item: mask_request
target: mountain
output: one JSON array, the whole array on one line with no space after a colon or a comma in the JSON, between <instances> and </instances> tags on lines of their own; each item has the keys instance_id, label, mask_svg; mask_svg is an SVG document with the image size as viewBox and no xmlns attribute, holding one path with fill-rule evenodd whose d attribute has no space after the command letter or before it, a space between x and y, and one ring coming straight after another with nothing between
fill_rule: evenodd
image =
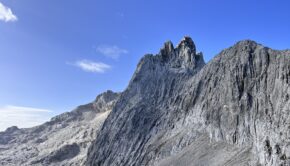
<instances>
[{"instance_id":1,"label":"mountain","mask_svg":"<svg viewBox=\"0 0 290 166\"><path fill-rule=\"evenodd\" d=\"M289 98L290 90L290 50L274 50L250 40L241 41L221 52L206 64L201 53L197 53L195 44L190 37L184 37L175 48L171 42L166 42L157 55L148 54L141 59L133 76L127 88L121 93L106 92L100 95L91 103L79 107L71 112L63 114L42 125L27 129L9 128L4 132L0 133L0 165L76 165L99 166L193 166L200 165L204 166L261 165L290 165L290 102Z\"/></svg>"},{"instance_id":2,"label":"mountain","mask_svg":"<svg viewBox=\"0 0 290 166\"><path fill-rule=\"evenodd\" d=\"M104 121L114 106L114 105L120 94L109 91L105 92L105 93L98 95L94 101L88 104L80 106L71 112L64 113L51 119L51 121L47 122L42 125L31 128L23 129L19 129L15 126L7 129L5 132L0 132L0 165L7 166L21 166L36 165L40 166L47 165L55 165L59 166L64 165L74 165L76 166L83 165L86 159L87 149L98 133L98 132Z\"/></svg>"},{"instance_id":3,"label":"mountain","mask_svg":"<svg viewBox=\"0 0 290 166\"><path fill-rule=\"evenodd\" d=\"M290 165L290 160L290 106L289 96L290 66L290 50L279 51L268 48L249 40L242 41L229 48L224 50L209 62L205 64L201 53L196 53L196 48L190 37L186 37L174 48L171 42L167 42L157 55L147 55L141 60L129 85L120 97L112 111L104 123L96 139L89 149L86 165L110 166L145 165L167 166L222 165Z\"/></svg>"}]
</instances>

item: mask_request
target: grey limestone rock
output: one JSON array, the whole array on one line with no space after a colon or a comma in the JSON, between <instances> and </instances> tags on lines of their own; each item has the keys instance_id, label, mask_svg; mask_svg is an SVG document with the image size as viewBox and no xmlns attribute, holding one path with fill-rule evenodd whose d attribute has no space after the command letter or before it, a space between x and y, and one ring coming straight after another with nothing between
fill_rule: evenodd
<instances>
[{"instance_id":1,"label":"grey limestone rock","mask_svg":"<svg viewBox=\"0 0 290 166\"><path fill-rule=\"evenodd\" d=\"M86 159L87 150L92 141L94 140L102 124L114 106L114 105L120 94L108 91L100 95L91 103L77 107L75 110L57 116L51 119L51 121L47 122L42 125L31 128L23 129L18 129L16 126L8 128L5 132L0 132L0 166L27 166L34 165L36 166L55 165L59 166L64 165L73 165L77 166L82 165Z\"/></svg>"},{"instance_id":2,"label":"grey limestone rock","mask_svg":"<svg viewBox=\"0 0 290 166\"><path fill-rule=\"evenodd\" d=\"M195 44L190 37L185 36L175 48L170 41L166 42L157 55L148 54L141 59L133 76L124 92L118 94L110 91L98 96L94 102L80 106L72 111L55 117L50 121L42 125L27 129L10 128L0 134L0 165L77 165L100 166L220 166L246 165L285 166L290 165L290 50L274 50L250 40L241 41L221 52L206 64L203 59L202 53L197 53Z\"/></svg>"},{"instance_id":3,"label":"grey limestone rock","mask_svg":"<svg viewBox=\"0 0 290 166\"><path fill-rule=\"evenodd\" d=\"M203 60L202 54L197 54L195 46L190 37L185 37L175 49L171 42L166 42L158 55L147 55L142 58L128 87L122 94L112 111L106 120L94 143L90 146L86 165L110 166L173 165L185 166L208 165L290 165L290 141L289 128L290 112L289 108L290 54L290 50L279 51L268 48L249 40L242 41L229 48L224 50L206 65Z\"/></svg>"}]
</instances>

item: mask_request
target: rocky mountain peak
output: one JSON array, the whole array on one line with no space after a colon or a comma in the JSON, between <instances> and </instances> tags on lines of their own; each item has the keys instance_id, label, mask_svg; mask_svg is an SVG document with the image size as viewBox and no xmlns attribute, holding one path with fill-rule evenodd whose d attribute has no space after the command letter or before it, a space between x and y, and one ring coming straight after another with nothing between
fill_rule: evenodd
<instances>
[{"instance_id":1,"label":"rocky mountain peak","mask_svg":"<svg viewBox=\"0 0 290 166\"><path fill-rule=\"evenodd\" d=\"M146 80L145 82L156 78L151 75L162 75L169 72L172 74L179 73L189 73L193 74L198 72L205 64L202 53L196 53L196 47L192 39L186 36L181 41L175 48L171 41L165 42L159 53L155 55L151 54L147 54L142 58L138 64L134 74L129 84L129 88L133 82L140 82L140 80Z\"/></svg>"},{"instance_id":2,"label":"rocky mountain peak","mask_svg":"<svg viewBox=\"0 0 290 166\"><path fill-rule=\"evenodd\" d=\"M255 41L248 39L244 39L246 40L241 40L236 43L235 45L244 46L248 45L249 46L254 46L259 44Z\"/></svg>"},{"instance_id":3,"label":"rocky mountain peak","mask_svg":"<svg viewBox=\"0 0 290 166\"><path fill-rule=\"evenodd\" d=\"M178 45L177 48L181 50L188 49L192 51L194 53L196 53L196 47L192 39L190 38L192 37L186 36L184 37L183 38Z\"/></svg>"},{"instance_id":4,"label":"rocky mountain peak","mask_svg":"<svg viewBox=\"0 0 290 166\"><path fill-rule=\"evenodd\" d=\"M90 166L95 165L149 165L156 166L179 165L183 166L196 165L289 165L290 161L289 128L289 105L290 56L288 52L270 49L250 40L244 40L223 51L205 65L202 54L196 52L196 47L190 37L184 37L174 49L172 42L166 42L158 55L146 55L139 64L132 80L117 102L113 110L104 124L101 131L89 150L86 165Z\"/></svg>"},{"instance_id":5,"label":"rocky mountain peak","mask_svg":"<svg viewBox=\"0 0 290 166\"><path fill-rule=\"evenodd\" d=\"M258 46L265 47L259 44L254 41L250 40L242 40L238 42L233 46L236 50L240 51L253 50L257 48Z\"/></svg>"},{"instance_id":6,"label":"rocky mountain peak","mask_svg":"<svg viewBox=\"0 0 290 166\"><path fill-rule=\"evenodd\" d=\"M168 42L165 42L163 47L161 48L160 53L162 55L168 56L169 55L173 53L174 53L174 49L175 49L172 42L170 41L166 41Z\"/></svg>"},{"instance_id":7,"label":"rocky mountain peak","mask_svg":"<svg viewBox=\"0 0 290 166\"><path fill-rule=\"evenodd\" d=\"M12 126L8 128L4 131L7 133L12 133L16 131L21 130L16 126Z\"/></svg>"},{"instance_id":8,"label":"rocky mountain peak","mask_svg":"<svg viewBox=\"0 0 290 166\"><path fill-rule=\"evenodd\" d=\"M157 55L147 54L141 60L127 88L121 94L108 91L97 96L93 102L78 107L71 112L63 114L42 125L29 129L8 128L6 132L0 132L0 165L52 165L123 166L142 165L159 166L178 165L182 166L205 165L260 165L271 166L290 165L290 141L289 137L290 119L290 90L289 86L290 74L290 50L274 50L250 40L243 40L224 50L209 62L205 64L202 53L197 53L195 44L190 37L184 37L175 48L171 41L166 42Z\"/></svg>"},{"instance_id":9,"label":"rocky mountain peak","mask_svg":"<svg viewBox=\"0 0 290 166\"><path fill-rule=\"evenodd\" d=\"M196 47L193 41L190 37L186 36L179 42L179 43L175 49L171 41L169 41L165 42L163 47L161 49L159 54L164 62L168 62L169 63L171 67L175 68L190 69L200 68L205 64L202 53L196 53Z\"/></svg>"},{"instance_id":10,"label":"rocky mountain peak","mask_svg":"<svg viewBox=\"0 0 290 166\"><path fill-rule=\"evenodd\" d=\"M118 97L118 93L116 93L110 90L107 90L107 91L101 94L96 97L95 102L97 102L101 100L105 102L109 102L116 99Z\"/></svg>"},{"instance_id":11,"label":"rocky mountain peak","mask_svg":"<svg viewBox=\"0 0 290 166\"><path fill-rule=\"evenodd\" d=\"M8 128L4 132L0 132L0 166L8 165L11 166L18 166L20 165L25 166L60 165L64 166L71 165L84 165L87 151L90 145L96 137L99 129L101 128L103 123L111 111L121 93L116 93L110 90L98 95L95 100L87 104L79 106L70 112L66 112L55 117L54 117L49 121L41 125L30 128L20 129L15 126Z\"/></svg>"}]
</instances>

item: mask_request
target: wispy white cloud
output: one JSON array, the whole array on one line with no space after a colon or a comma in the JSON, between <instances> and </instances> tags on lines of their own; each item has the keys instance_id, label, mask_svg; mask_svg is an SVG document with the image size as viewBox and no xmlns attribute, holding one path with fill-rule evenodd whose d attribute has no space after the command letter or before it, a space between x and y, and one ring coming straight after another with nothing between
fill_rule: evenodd
<instances>
[{"instance_id":1,"label":"wispy white cloud","mask_svg":"<svg viewBox=\"0 0 290 166\"><path fill-rule=\"evenodd\" d=\"M34 126L39 125L49 120L53 115L53 111L46 109L19 106L7 105L9 106L0 107L0 131L3 131L9 127L13 126L17 126L21 128L33 127Z\"/></svg>"},{"instance_id":2,"label":"wispy white cloud","mask_svg":"<svg viewBox=\"0 0 290 166\"><path fill-rule=\"evenodd\" d=\"M84 59L84 60L77 61L74 63L71 64L78 67L87 72L99 73L103 73L108 70L111 69L111 66L107 64L100 62L96 62L89 60ZM70 63L68 63L70 64L72 63Z\"/></svg>"},{"instance_id":3,"label":"wispy white cloud","mask_svg":"<svg viewBox=\"0 0 290 166\"><path fill-rule=\"evenodd\" d=\"M101 46L98 46L96 50L100 53L103 54L103 55L116 60L117 59L123 54L127 54L129 52L125 49L120 48L117 46L103 45L99 45Z\"/></svg>"},{"instance_id":4,"label":"wispy white cloud","mask_svg":"<svg viewBox=\"0 0 290 166\"><path fill-rule=\"evenodd\" d=\"M12 10L9 8L5 6L0 2L0 19L1 21L10 22L17 21L17 16L13 14Z\"/></svg>"}]
</instances>

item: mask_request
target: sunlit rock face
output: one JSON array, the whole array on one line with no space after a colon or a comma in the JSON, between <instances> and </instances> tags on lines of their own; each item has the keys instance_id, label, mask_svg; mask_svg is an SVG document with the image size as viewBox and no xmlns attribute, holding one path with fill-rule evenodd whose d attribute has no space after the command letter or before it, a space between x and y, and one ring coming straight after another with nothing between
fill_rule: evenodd
<instances>
[{"instance_id":1,"label":"sunlit rock face","mask_svg":"<svg viewBox=\"0 0 290 166\"><path fill-rule=\"evenodd\" d=\"M108 115L114 106L115 103L119 96L119 94L111 91L107 91L99 96L91 103L77 107L75 110L60 115L53 118L48 122L42 125L26 129L18 129L16 126L8 128L5 132L0 132L0 166L28 166L32 165L39 166L51 165L55 166L68 165L76 165L74 166L84 165L88 148L97 135L100 128Z\"/></svg>"},{"instance_id":2,"label":"sunlit rock face","mask_svg":"<svg viewBox=\"0 0 290 166\"><path fill-rule=\"evenodd\" d=\"M261 165L271 166L290 165L290 102L289 98L290 74L290 50L277 51L248 40L238 42L233 46L224 50L206 64L201 53L197 53L195 44L190 37L185 36L176 47L168 40L157 55L148 54L141 59L133 76L124 92L118 93L108 91L98 96L95 101L78 107L71 112L65 113L55 117L50 121L42 125L27 129L20 129L14 126L0 133L0 165L11 166L27 165L64 166L70 165L107 166L180 166Z\"/></svg>"},{"instance_id":3,"label":"sunlit rock face","mask_svg":"<svg viewBox=\"0 0 290 166\"><path fill-rule=\"evenodd\" d=\"M206 65L201 53L196 53L196 47L194 43L189 37L185 37L175 48L171 42L166 42L158 55L146 55L140 61L127 89L123 92L112 111L106 120L94 143L90 147L86 164L91 165L109 166L132 165L182 165L186 166L205 165L286 165L290 163L290 143L289 133L290 123L289 108L290 50L279 51L268 48L249 40L242 41L229 48L224 50Z\"/></svg>"}]
</instances>

